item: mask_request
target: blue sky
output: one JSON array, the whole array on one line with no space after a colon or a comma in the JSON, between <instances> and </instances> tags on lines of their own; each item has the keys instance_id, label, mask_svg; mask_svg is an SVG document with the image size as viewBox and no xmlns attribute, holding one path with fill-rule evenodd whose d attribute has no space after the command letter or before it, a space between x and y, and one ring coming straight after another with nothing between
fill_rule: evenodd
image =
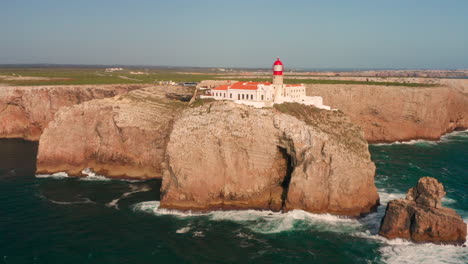
<instances>
[{"instance_id":1,"label":"blue sky","mask_svg":"<svg viewBox=\"0 0 468 264\"><path fill-rule=\"evenodd\" d=\"M171 0L163 1L83 0L75 1L53 0L0 0L0 64L17 63L94 64L111 64L228 67L268 67L278 55L288 67L309 68L468 68L468 0L401 0L381 1L377 0L345 1L329 0L325 1L301 0L280 1L274 0L239 0L235 1L211 0Z\"/></svg>"}]
</instances>

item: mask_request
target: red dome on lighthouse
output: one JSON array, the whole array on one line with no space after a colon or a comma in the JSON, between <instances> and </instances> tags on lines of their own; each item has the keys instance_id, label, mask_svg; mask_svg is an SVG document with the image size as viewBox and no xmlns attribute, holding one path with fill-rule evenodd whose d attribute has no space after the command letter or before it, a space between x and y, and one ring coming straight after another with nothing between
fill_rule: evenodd
<instances>
[{"instance_id":1,"label":"red dome on lighthouse","mask_svg":"<svg viewBox=\"0 0 468 264\"><path fill-rule=\"evenodd\" d=\"M273 65L283 65L282 61L281 63L279 56L276 61L275 61Z\"/></svg>"},{"instance_id":2,"label":"red dome on lighthouse","mask_svg":"<svg viewBox=\"0 0 468 264\"><path fill-rule=\"evenodd\" d=\"M283 64L279 58L279 56L276 61L274 63L272 68L273 70L273 75L283 75Z\"/></svg>"}]
</instances>

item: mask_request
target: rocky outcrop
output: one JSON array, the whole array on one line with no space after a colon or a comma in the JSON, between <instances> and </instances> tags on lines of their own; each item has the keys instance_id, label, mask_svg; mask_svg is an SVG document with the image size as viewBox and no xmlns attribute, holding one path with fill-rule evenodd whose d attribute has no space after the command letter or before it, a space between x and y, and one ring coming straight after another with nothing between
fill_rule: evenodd
<instances>
[{"instance_id":1,"label":"rocky outcrop","mask_svg":"<svg viewBox=\"0 0 468 264\"><path fill-rule=\"evenodd\" d=\"M341 110L351 117L352 122L360 126L364 131L365 137L370 143L404 141L415 139L426 139L435 140L445 133L458 129L468 129L468 80L444 80L439 87L416 87L361 85L344 85L340 84L326 85L308 85L308 95L315 95L322 96L325 104Z\"/></svg>"},{"instance_id":2,"label":"rocky outcrop","mask_svg":"<svg viewBox=\"0 0 468 264\"><path fill-rule=\"evenodd\" d=\"M273 109L257 109L229 102L219 101L184 110L175 122L169 140L165 157L161 202L161 208L184 210L204 211L222 209L269 209L274 211L299 209L317 213L329 213L350 216L358 216L372 211L378 203L379 198L374 183L375 165L371 162L367 144L360 129L349 122L346 116L337 111L327 111L296 104L282 104Z\"/></svg>"},{"instance_id":3,"label":"rocky outcrop","mask_svg":"<svg viewBox=\"0 0 468 264\"><path fill-rule=\"evenodd\" d=\"M89 168L98 174L113 178L130 178L134 179L163 178L161 208L203 211L222 209L270 209L275 211L301 209L309 212L356 216L370 212L378 205L378 196L374 181L375 165L371 162L367 144L359 127L352 125L344 114L338 111L327 111L297 104L282 104L273 109L258 109L229 102L195 101L191 107L185 102L174 100L172 94L188 95L194 92L171 86L170 95L167 87L153 87L141 89L111 98L93 100L59 110L40 137L37 164L37 174L65 172L73 176L82 176L84 169Z\"/></svg>"},{"instance_id":4,"label":"rocky outcrop","mask_svg":"<svg viewBox=\"0 0 468 264\"><path fill-rule=\"evenodd\" d=\"M58 172L66 172L73 176L82 176L82 170L88 168L99 174L112 178L133 178L144 179L161 177L161 166L174 117L187 103L172 100L165 97L168 89L181 94L187 89L180 87L160 87L144 88L111 98L90 101L70 107L60 109L56 114L55 118L44 131L39 142L37 169L37 174L48 174Z\"/></svg>"},{"instance_id":5,"label":"rocky outcrop","mask_svg":"<svg viewBox=\"0 0 468 264\"><path fill-rule=\"evenodd\" d=\"M461 245L466 241L467 227L462 218L453 209L442 207L441 200L446 195L443 185L433 178L427 177L423 177L418 182L417 186L409 190L405 199L400 199L389 202L379 232L379 234L390 239L399 238L407 239L416 242L429 242L441 244L454 244Z\"/></svg>"},{"instance_id":6,"label":"rocky outcrop","mask_svg":"<svg viewBox=\"0 0 468 264\"><path fill-rule=\"evenodd\" d=\"M78 86L5 86L0 88L0 138L21 138L36 141L38 140L43 130L54 117L54 114L63 107L70 106L94 99L98 99L116 96L141 87L141 85L80 85Z\"/></svg>"}]
</instances>

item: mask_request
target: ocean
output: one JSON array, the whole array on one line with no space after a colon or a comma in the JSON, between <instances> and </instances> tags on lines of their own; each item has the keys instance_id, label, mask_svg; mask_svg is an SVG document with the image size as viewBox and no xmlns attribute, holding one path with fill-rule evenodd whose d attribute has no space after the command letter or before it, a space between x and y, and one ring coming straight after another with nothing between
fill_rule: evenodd
<instances>
[{"instance_id":1,"label":"ocean","mask_svg":"<svg viewBox=\"0 0 468 264\"><path fill-rule=\"evenodd\" d=\"M468 131L449 133L438 142L416 141L401 143L371 145L370 150L377 167L376 183L382 203L377 212L358 220L296 211L285 214L260 211L232 211L216 212L200 215L158 210L160 181L156 180L137 182L110 180L91 173L86 178L76 179L60 173L53 175L34 175L35 154L38 144L20 140L0 140L0 263L217 263L468 263L468 247L416 244L402 240L387 240L376 235L386 204L390 200L403 197L408 189L414 186L419 178L425 176L435 177L444 184L447 194L443 201L444 205L454 209L468 222Z\"/></svg>"}]
</instances>

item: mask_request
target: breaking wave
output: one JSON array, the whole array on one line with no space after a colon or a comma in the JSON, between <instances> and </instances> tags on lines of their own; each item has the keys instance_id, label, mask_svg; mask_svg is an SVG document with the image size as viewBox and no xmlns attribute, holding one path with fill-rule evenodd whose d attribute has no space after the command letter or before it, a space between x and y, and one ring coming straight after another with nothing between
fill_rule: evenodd
<instances>
[{"instance_id":1,"label":"breaking wave","mask_svg":"<svg viewBox=\"0 0 468 264\"><path fill-rule=\"evenodd\" d=\"M104 177L106 176L96 174L91 168L87 168L83 170L82 169L82 173L87 176L79 179L79 180L84 181L109 181L112 179L108 178Z\"/></svg>"},{"instance_id":2,"label":"breaking wave","mask_svg":"<svg viewBox=\"0 0 468 264\"><path fill-rule=\"evenodd\" d=\"M64 172L59 172L52 174L39 174L35 175L36 178L40 178L43 179L47 178L56 179L77 179L80 181L121 181L133 183L139 182L143 182L144 180L119 179L109 178L105 176L97 174L90 168L85 168L87 169L82 170L82 174L87 176L83 177L73 177L68 175L68 173Z\"/></svg>"},{"instance_id":3,"label":"breaking wave","mask_svg":"<svg viewBox=\"0 0 468 264\"><path fill-rule=\"evenodd\" d=\"M422 140L422 139L406 141L397 141L390 143L379 143L373 144L371 145L380 146L399 145L403 144L410 145L429 146L433 146L443 142L456 141L460 139L460 138L464 138L468 137L468 130L465 130L461 131L455 131L442 135L439 140L433 140L435 141L427 140Z\"/></svg>"},{"instance_id":4,"label":"breaking wave","mask_svg":"<svg viewBox=\"0 0 468 264\"><path fill-rule=\"evenodd\" d=\"M159 209L160 201L150 201L134 204L133 210L152 214L158 216L172 216L184 221L189 220L194 217L205 217L212 221L229 221L238 223L256 233L269 234L283 232L291 232L309 230L336 232L372 240L381 245L380 250L385 263L467 263L468 257L466 248L462 247L430 244L417 244L401 239L389 240L378 235L378 230L388 202L395 199L404 198L405 193L390 193L380 188L379 193L381 200L381 205L376 212L359 219L350 219L327 214L312 214L298 209L284 214L268 211L245 210L241 211L218 211L207 213L182 212L174 210ZM189 232L197 227L192 223L176 230L180 234ZM452 199L446 199L444 203L450 203ZM194 231L193 236L201 235ZM239 233L240 237L248 234Z\"/></svg>"},{"instance_id":5,"label":"breaking wave","mask_svg":"<svg viewBox=\"0 0 468 264\"><path fill-rule=\"evenodd\" d=\"M47 199L48 201L53 203L55 204L64 205L81 204L94 203L92 204L96 203L88 198L82 198L82 200L78 201L70 201L72 202L64 201L56 201L51 199Z\"/></svg>"},{"instance_id":6,"label":"breaking wave","mask_svg":"<svg viewBox=\"0 0 468 264\"><path fill-rule=\"evenodd\" d=\"M181 228L177 230L176 229L176 233L181 234L189 232L191 230L190 225L189 226Z\"/></svg>"},{"instance_id":7,"label":"breaking wave","mask_svg":"<svg viewBox=\"0 0 468 264\"><path fill-rule=\"evenodd\" d=\"M69 177L68 173L64 172L56 172L58 173L50 174L39 174L34 176L37 178L45 178L62 179L69 178Z\"/></svg>"},{"instance_id":8,"label":"breaking wave","mask_svg":"<svg viewBox=\"0 0 468 264\"><path fill-rule=\"evenodd\" d=\"M118 204L119 201L128 197L132 195L133 194L141 192L146 192L151 190L151 187L150 187L146 185L141 186L135 185L129 185L129 186L131 190L128 192L123 193L119 198L117 198L106 204L107 207L113 207L117 209L119 209Z\"/></svg>"}]
</instances>

